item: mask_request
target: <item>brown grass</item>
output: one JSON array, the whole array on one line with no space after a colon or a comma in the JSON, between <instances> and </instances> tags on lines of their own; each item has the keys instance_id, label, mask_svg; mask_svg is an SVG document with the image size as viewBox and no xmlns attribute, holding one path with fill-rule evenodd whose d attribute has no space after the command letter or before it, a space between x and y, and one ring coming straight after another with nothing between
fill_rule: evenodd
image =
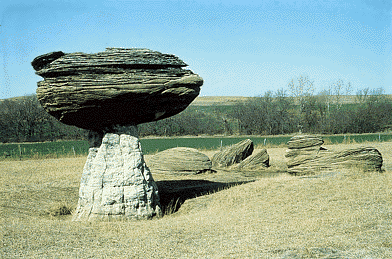
<instances>
[{"instance_id":1,"label":"brown grass","mask_svg":"<svg viewBox=\"0 0 392 259\"><path fill-rule=\"evenodd\" d=\"M0 189L1 195L0 218L1 222L0 239L0 258L7 258L392 258L392 142L369 144L381 150L384 160L385 173L369 172L364 173L355 168L320 177L295 177L284 174L277 174L273 177L265 177L285 170L284 161L285 148L268 148L272 166L267 172L272 174L222 171L212 174L173 177L152 173L160 188L166 186L166 200L177 202L174 189L178 188L177 194L188 195L177 212L175 208L162 218L146 221L118 222L71 222L71 215L59 215L62 207L70 209L76 207L80 179L85 158L71 158L1 162ZM188 187L202 183L212 186L203 193ZM353 147L358 144L346 145L325 145L330 149L339 150ZM211 156L212 150L206 153Z\"/></svg>"},{"instance_id":2,"label":"brown grass","mask_svg":"<svg viewBox=\"0 0 392 259\"><path fill-rule=\"evenodd\" d=\"M201 106L224 105L235 105L233 104L244 102L253 98L255 97L232 96L198 96L190 105ZM348 104L357 103L357 96L355 95L344 95L340 96L340 102L344 104ZM392 95L385 95L387 98L392 99ZM298 103L298 99L294 98L295 103L299 104ZM335 98L335 95L330 97Z\"/></svg>"}]
</instances>

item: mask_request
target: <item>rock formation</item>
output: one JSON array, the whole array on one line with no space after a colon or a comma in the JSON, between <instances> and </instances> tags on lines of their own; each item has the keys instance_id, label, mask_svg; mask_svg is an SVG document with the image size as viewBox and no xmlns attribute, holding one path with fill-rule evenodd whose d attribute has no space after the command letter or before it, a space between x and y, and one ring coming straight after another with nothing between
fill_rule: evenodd
<instances>
[{"instance_id":1,"label":"rock formation","mask_svg":"<svg viewBox=\"0 0 392 259\"><path fill-rule=\"evenodd\" d=\"M214 154L212 158L212 163L213 167L220 168L226 168L231 167L240 170L248 170L253 171L258 170L262 170L269 167L269 156L266 149L263 149L257 152L253 152L254 150L254 144L250 139L246 139L235 144L227 147L220 151Z\"/></svg>"},{"instance_id":2,"label":"rock formation","mask_svg":"<svg viewBox=\"0 0 392 259\"><path fill-rule=\"evenodd\" d=\"M240 163L242 161L252 154L253 150L254 150L254 146L253 142L249 139L247 139L240 142L225 148L219 152L214 154L211 160L214 167L228 167L232 165Z\"/></svg>"},{"instance_id":3,"label":"rock formation","mask_svg":"<svg viewBox=\"0 0 392 259\"><path fill-rule=\"evenodd\" d=\"M112 131L117 133L106 133L99 148L90 148L88 158L83 170L79 194L79 200L77 209L74 214L73 220L113 220L136 219L150 218L161 215L161 211L159 202L158 189L153 179L149 169L144 162L139 140L137 136L137 127L121 127L112 127Z\"/></svg>"},{"instance_id":4,"label":"rock formation","mask_svg":"<svg viewBox=\"0 0 392 259\"><path fill-rule=\"evenodd\" d=\"M288 170L289 173L297 175L314 175L326 172L337 170L341 168L348 168L357 167L363 170L371 170L380 171L382 166L383 159L381 153L376 149L372 147L362 147L350 149L338 152L328 151L322 147L323 141L322 139L314 136L304 135L293 137L288 143L288 149L286 154Z\"/></svg>"},{"instance_id":5,"label":"rock formation","mask_svg":"<svg viewBox=\"0 0 392 259\"><path fill-rule=\"evenodd\" d=\"M38 75L44 77L44 81L38 81L37 96L43 108L61 122L90 130L89 135L90 150L82 175L78 205L73 220L116 220L149 218L161 214L157 187L144 160L137 134L137 124L163 119L181 112L194 100L199 93L203 80L191 71L182 68L188 65L175 56L145 49L131 49L109 48L104 52L94 54L53 52L36 57L31 64Z\"/></svg>"},{"instance_id":6,"label":"rock formation","mask_svg":"<svg viewBox=\"0 0 392 259\"><path fill-rule=\"evenodd\" d=\"M63 123L99 132L112 125L136 125L141 123L159 120L172 116L184 110L198 95L203 82L202 78L189 70L182 68L188 65L175 56L145 49L131 49L109 48L105 51L94 54L54 52L39 56L33 60L32 65L38 74L46 80L38 82L37 97L44 109Z\"/></svg>"},{"instance_id":7,"label":"rock formation","mask_svg":"<svg viewBox=\"0 0 392 259\"><path fill-rule=\"evenodd\" d=\"M300 136L295 136L290 139L287 144L288 148L288 149L285 156L290 159L294 159L298 160L303 158L306 159L312 158L318 155L320 151L323 151L327 149L321 147L324 142L321 138L315 136L309 135L298 135Z\"/></svg>"},{"instance_id":8,"label":"rock formation","mask_svg":"<svg viewBox=\"0 0 392 259\"><path fill-rule=\"evenodd\" d=\"M321 138L315 136L309 135L301 135L299 136L293 136L287 144L289 149L292 150L303 150L306 148L311 148L317 151L324 142Z\"/></svg>"},{"instance_id":9,"label":"rock formation","mask_svg":"<svg viewBox=\"0 0 392 259\"><path fill-rule=\"evenodd\" d=\"M263 149L258 152L255 152L244 160L239 163L237 168L239 169L250 170L252 171L262 169L269 167L269 156L266 149Z\"/></svg>"},{"instance_id":10,"label":"rock formation","mask_svg":"<svg viewBox=\"0 0 392 259\"><path fill-rule=\"evenodd\" d=\"M212 163L210 159L205 155L201 153L197 150L192 148L182 147L178 147L166 150L165 150L156 154L149 159L149 165L151 169L154 173L157 172L171 174L197 174L211 171Z\"/></svg>"}]
</instances>

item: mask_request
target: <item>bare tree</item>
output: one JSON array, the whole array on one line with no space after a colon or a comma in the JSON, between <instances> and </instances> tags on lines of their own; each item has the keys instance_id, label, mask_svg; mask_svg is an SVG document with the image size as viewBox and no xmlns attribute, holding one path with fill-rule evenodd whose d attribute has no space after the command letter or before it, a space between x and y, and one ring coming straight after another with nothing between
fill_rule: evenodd
<instances>
[{"instance_id":1,"label":"bare tree","mask_svg":"<svg viewBox=\"0 0 392 259\"><path fill-rule=\"evenodd\" d=\"M298 111L297 109L298 114L297 119L298 117L298 128L300 133L304 127L304 123L309 119L305 117L310 114L305 113L309 111L307 106L309 105L315 89L314 82L310 80L308 76L301 75L295 79L292 79L288 85L289 90L295 102L298 106Z\"/></svg>"}]
</instances>

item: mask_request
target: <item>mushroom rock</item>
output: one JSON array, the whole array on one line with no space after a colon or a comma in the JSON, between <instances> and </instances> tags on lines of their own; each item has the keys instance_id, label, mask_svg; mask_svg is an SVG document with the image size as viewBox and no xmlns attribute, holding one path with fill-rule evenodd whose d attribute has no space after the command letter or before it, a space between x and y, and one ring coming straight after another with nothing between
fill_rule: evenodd
<instances>
[{"instance_id":1,"label":"mushroom rock","mask_svg":"<svg viewBox=\"0 0 392 259\"><path fill-rule=\"evenodd\" d=\"M61 122L89 130L89 153L83 172L80 185L78 206L74 214L73 220L113 220L144 219L161 215L158 189L144 160L137 132L137 124L163 119L174 115L185 109L197 96L203 83L203 79L189 70L182 69L187 65L176 56L146 49L137 49L109 48L104 52L94 54L53 52L36 57L32 62L33 69L45 80L38 82L37 97L43 108Z\"/></svg>"},{"instance_id":2,"label":"mushroom rock","mask_svg":"<svg viewBox=\"0 0 392 259\"><path fill-rule=\"evenodd\" d=\"M159 120L175 115L182 111L198 96L203 79L189 70L182 69L188 65L173 54L165 54L147 49L133 48L107 48L105 52L101 52L94 54L53 52L36 57L31 64L38 75L42 76L45 80L38 82L37 97L43 108L50 114L63 123L99 132L112 125L132 125Z\"/></svg>"}]
</instances>

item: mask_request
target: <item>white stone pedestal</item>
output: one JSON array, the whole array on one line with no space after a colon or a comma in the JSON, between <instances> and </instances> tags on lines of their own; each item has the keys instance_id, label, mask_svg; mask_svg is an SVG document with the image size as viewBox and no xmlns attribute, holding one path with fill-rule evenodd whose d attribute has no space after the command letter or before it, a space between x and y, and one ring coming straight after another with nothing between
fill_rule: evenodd
<instances>
[{"instance_id":1,"label":"white stone pedestal","mask_svg":"<svg viewBox=\"0 0 392 259\"><path fill-rule=\"evenodd\" d=\"M105 133L102 139L102 143L99 148L94 147L89 149L89 154L82 173L79 195L78 205L73 217L73 221L106 220L148 219L157 216L161 216L161 212L157 185L154 181L150 171L145 163L137 133L137 126L128 126L126 127L113 127L109 130L115 133Z\"/></svg>"}]
</instances>

